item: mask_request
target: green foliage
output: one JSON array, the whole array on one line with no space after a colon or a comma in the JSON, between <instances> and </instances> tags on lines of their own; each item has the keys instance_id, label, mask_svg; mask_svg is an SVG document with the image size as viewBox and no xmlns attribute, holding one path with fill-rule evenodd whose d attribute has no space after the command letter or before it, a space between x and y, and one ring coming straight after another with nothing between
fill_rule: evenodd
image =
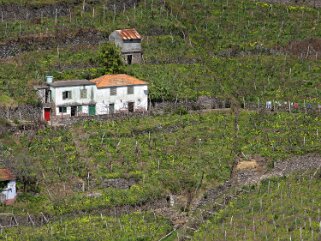
<instances>
[{"instance_id":1,"label":"green foliage","mask_svg":"<svg viewBox=\"0 0 321 241\"><path fill-rule=\"evenodd\" d=\"M123 62L121 58L121 56L120 49L116 47L113 43L108 42L101 45L99 52L98 60L100 65L102 68L103 74L118 74L123 72Z\"/></svg>"}]
</instances>

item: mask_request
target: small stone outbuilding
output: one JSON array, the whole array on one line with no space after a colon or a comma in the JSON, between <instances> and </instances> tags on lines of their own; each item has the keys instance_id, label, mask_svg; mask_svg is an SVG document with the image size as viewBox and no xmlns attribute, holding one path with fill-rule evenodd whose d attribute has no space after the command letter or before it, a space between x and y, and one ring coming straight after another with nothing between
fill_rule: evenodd
<instances>
[{"instance_id":1,"label":"small stone outbuilding","mask_svg":"<svg viewBox=\"0 0 321 241\"><path fill-rule=\"evenodd\" d=\"M142 38L140 34L135 30L137 29L123 29L121 30L116 30L110 34L109 39L110 42L113 42L121 49L121 53L124 59L124 62L129 65L132 64L138 64L142 62L142 57L143 53L141 43Z\"/></svg>"},{"instance_id":2,"label":"small stone outbuilding","mask_svg":"<svg viewBox=\"0 0 321 241\"><path fill-rule=\"evenodd\" d=\"M9 169L5 168L0 168L0 203L2 203L6 205L10 205L13 204L16 198L16 179L15 177Z\"/></svg>"}]
</instances>

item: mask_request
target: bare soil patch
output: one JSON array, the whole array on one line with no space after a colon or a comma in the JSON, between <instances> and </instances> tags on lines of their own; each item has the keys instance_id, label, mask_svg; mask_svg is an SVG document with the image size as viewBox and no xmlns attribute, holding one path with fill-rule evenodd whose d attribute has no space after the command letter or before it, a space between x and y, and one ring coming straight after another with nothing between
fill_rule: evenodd
<instances>
[{"instance_id":1,"label":"bare soil patch","mask_svg":"<svg viewBox=\"0 0 321 241\"><path fill-rule=\"evenodd\" d=\"M48 34L27 36L21 37L17 39L13 39L6 42L0 43L0 58L4 58L11 57L18 55L23 52L39 50L45 50L54 48L58 47L77 46L90 46L104 42L108 41L108 37L107 34L94 29L80 29L73 32L68 29L59 29L53 34Z\"/></svg>"},{"instance_id":2,"label":"bare soil patch","mask_svg":"<svg viewBox=\"0 0 321 241\"><path fill-rule=\"evenodd\" d=\"M286 46L282 47L280 46L276 47L276 50L300 57L300 58L319 59L321 58L321 38L312 38L308 39L300 40L296 40L289 42Z\"/></svg>"},{"instance_id":3,"label":"bare soil patch","mask_svg":"<svg viewBox=\"0 0 321 241\"><path fill-rule=\"evenodd\" d=\"M248 170L257 169L259 167L258 163L254 160L250 160L252 161L243 161L238 163L236 167L236 170Z\"/></svg>"},{"instance_id":4,"label":"bare soil patch","mask_svg":"<svg viewBox=\"0 0 321 241\"><path fill-rule=\"evenodd\" d=\"M321 0L262 0L262 2L273 3L286 4L291 5L308 6L317 8L321 7Z\"/></svg>"}]
</instances>

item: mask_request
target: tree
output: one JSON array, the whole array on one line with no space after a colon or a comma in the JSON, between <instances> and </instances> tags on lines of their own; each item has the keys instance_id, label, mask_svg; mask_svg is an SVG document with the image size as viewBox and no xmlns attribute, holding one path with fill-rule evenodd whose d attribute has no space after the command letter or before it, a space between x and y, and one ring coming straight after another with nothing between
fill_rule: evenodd
<instances>
[{"instance_id":1,"label":"tree","mask_svg":"<svg viewBox=\"0 0 321 241\"><path fill-rule=\"evenodd\" d=\"M98 60L104 74L112 74L123 73L124 69L124 64L122 60L121 55L120 49L115 46L114 44L110 43L106 43L101 46L98 58Z\"/></svg>"}]
</instances>

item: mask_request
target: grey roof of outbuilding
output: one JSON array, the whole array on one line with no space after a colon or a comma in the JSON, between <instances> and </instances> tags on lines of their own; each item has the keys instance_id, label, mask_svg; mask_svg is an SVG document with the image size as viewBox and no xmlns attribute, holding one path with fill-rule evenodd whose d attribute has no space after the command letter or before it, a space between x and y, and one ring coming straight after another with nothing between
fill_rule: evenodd
<instances>
[{"instance_id":1,"label":"grey roof of outbuilding","mask_svg":"<svg viewBox=\"0 0 321 241\"><path fill-rule=\"evenodd\" d=\"M87 80L67 80L63 81L55 81L50 84L48 84L52 87L61 87L78 86L91 85L95 85L95 83L93 83Z\"/></svg>"}]
</instances>

